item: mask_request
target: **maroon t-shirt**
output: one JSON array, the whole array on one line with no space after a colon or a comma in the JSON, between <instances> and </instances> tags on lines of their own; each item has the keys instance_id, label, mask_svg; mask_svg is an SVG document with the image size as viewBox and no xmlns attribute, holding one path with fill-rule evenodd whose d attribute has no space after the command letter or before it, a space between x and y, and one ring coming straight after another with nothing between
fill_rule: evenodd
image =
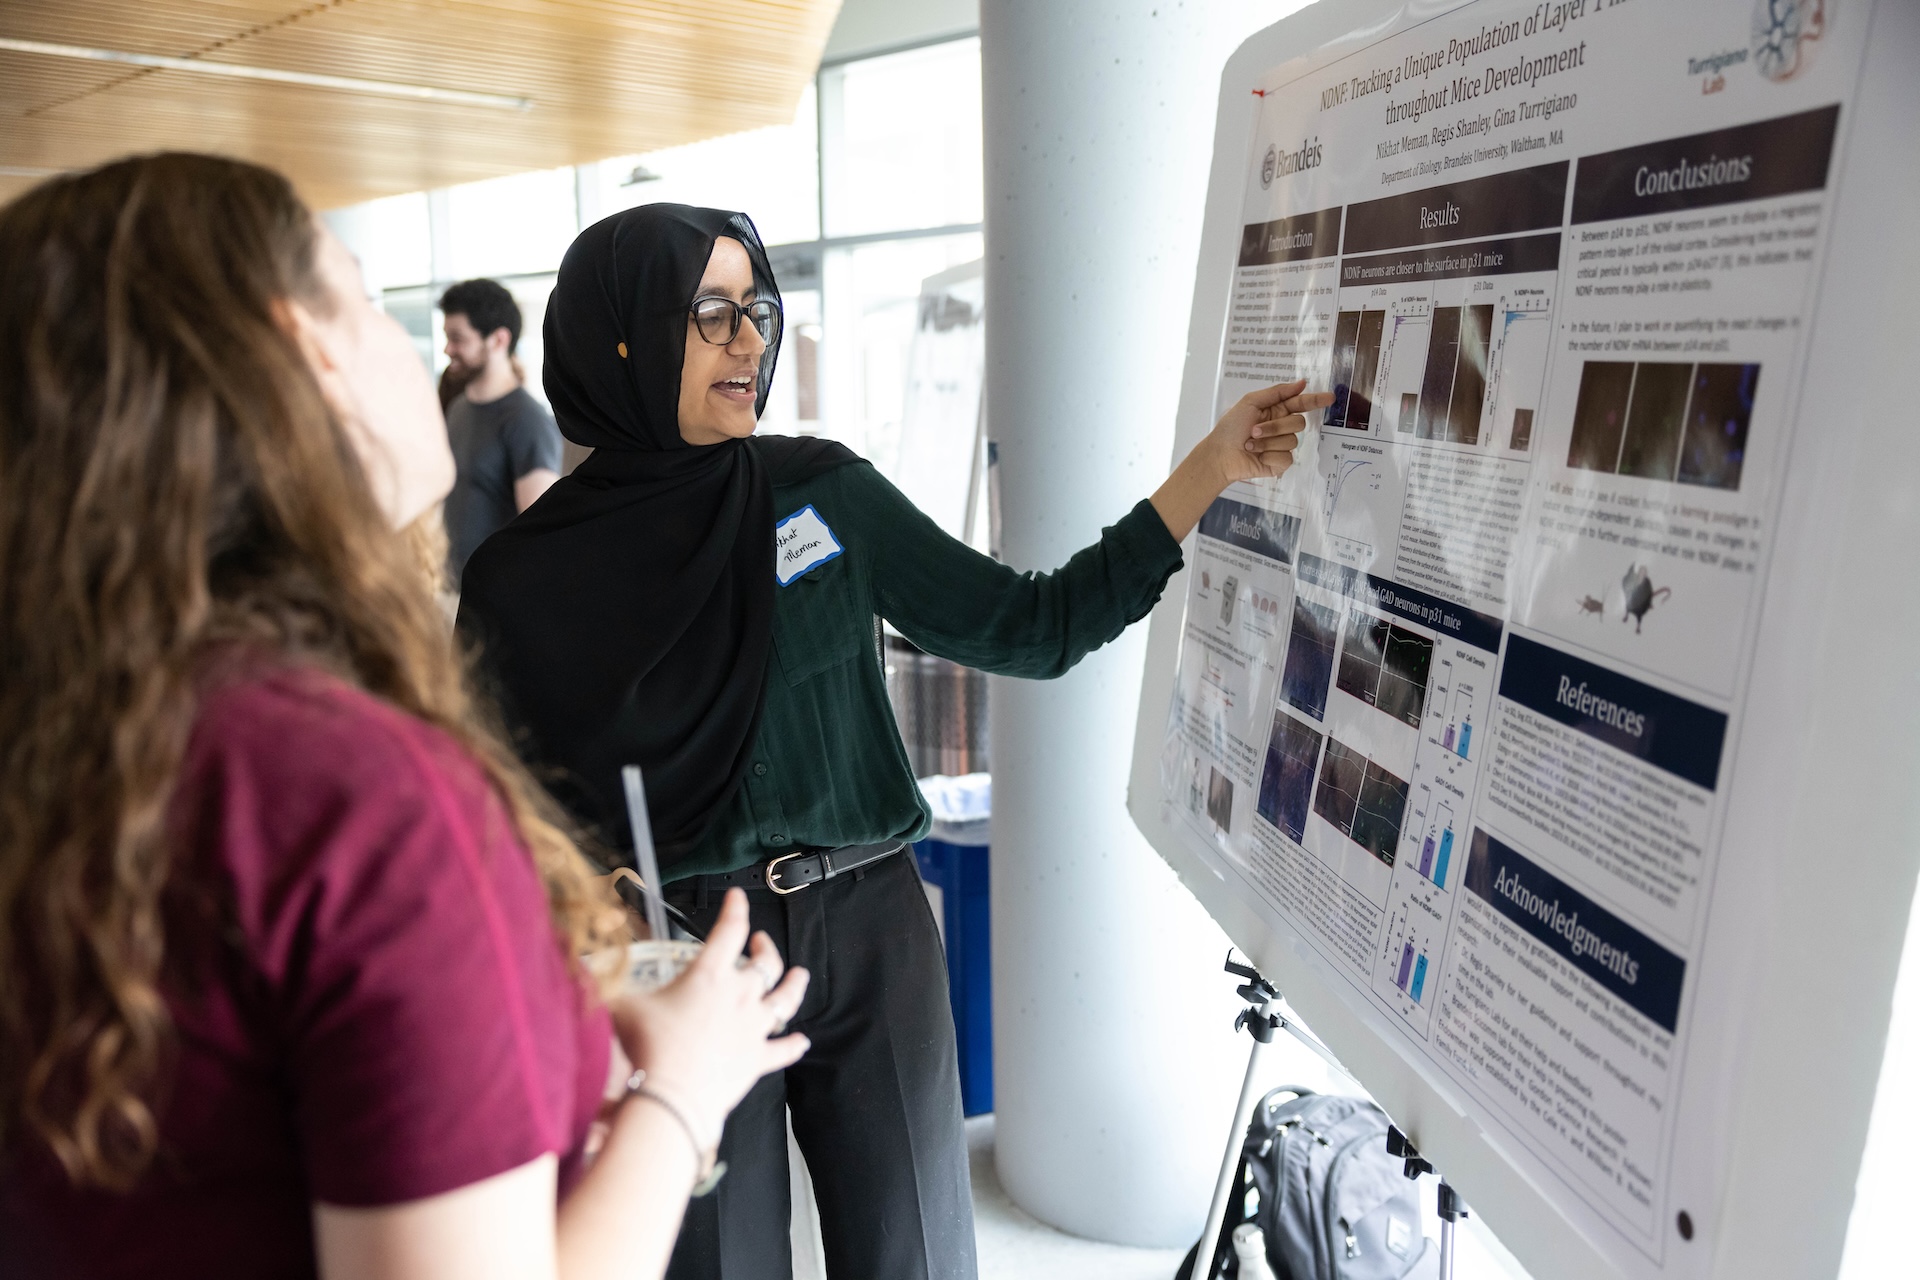
<instances>
[{"instance_id":1,"label":"maroon t-shirt","mask_svg":"<svg viewBox=\"0 0 1920 1280\"><path fill-rule=\"evenodd\" d=\"M161 1154L131 1194L73 1191L45 1151L16 1143L0 1179L0 1276L283 1277L314 1275L311 1202L374 1207L435 1195L513 1169L551 1151L561 1154L562 1187L570 1186L608 1074L610 1025L569 967L534 866L482 772L449 738L377 699L311 669L274 668L224 680L206 693L172 808L183 851L168 891L168 999L177 1032L161 1104Z\"/></svg>"}]
</instances>

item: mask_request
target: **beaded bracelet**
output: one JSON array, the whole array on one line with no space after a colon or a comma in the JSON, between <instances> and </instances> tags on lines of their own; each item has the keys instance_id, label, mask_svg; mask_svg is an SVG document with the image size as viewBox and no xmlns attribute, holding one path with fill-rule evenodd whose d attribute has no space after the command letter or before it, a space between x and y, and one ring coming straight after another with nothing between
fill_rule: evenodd
<instances>
[{"instance_id":1,"label":"beaded bracelet","mask_svg":"<svg viewBox=\"0 0 1920 1280\"><path fill-rule=\"evenodd\" d=\"M662 1108L679 1124L695 1151L699 1172L699 1176L691 1192L693 1198L703 1197L715 1188L727 1172L726 1162L717 1159L717 1151L709 1151L703 1148L690 1121L681 1109L665 1096L645 1085L646 1071L637 1068L627 1079L623 1102L637 1097L647 1099Z\"/></svg>"}]
</instances>

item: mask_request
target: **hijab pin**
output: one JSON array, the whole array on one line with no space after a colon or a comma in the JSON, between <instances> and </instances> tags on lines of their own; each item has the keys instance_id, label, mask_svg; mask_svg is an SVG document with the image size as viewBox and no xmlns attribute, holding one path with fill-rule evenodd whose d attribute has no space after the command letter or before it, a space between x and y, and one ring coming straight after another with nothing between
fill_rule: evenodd
<instances>
[{"instance_id":1,"label":"hijab pin","mask_svg":"<svg viewBox=\"0 0 1920 1280\"><path fill-rule=\"evenodd\" d=\"M617 343L617 350L619 355L622 359L626 359L628 355L627 345L623 342Z\"/></svg>"}]
</instances>

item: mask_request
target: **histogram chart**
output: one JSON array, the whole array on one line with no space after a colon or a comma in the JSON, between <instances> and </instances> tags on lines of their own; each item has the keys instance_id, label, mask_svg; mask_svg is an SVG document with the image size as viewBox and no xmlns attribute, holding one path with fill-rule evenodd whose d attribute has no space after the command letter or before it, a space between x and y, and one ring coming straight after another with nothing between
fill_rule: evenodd
<instances>
[{"instance_id":1,"label":"histogram chart","mask_svg":"<svg viewBox=\"0 0 1920 1280\"><path fill-rule=\"evenodd\" d=\"M1520 453L1530 450L1533 422L1544 380L1551 339L1551 304L1544 289L1523 289L1502 297L1495 307L1494 326L1487 368L1489 414L1487 418L1492 443Z\"/></svg>"},{"instance_id":2,"label":"histogram chart","mask_svg":"<svg viewBox=\"0 0 1920 1280\"><path fill-rule=\"evenodd\" d=\"M1386 408L1384 419L1394 433L1412 435L1417 425L1419 396L1431 330L1431 301L1425 296L1397 301L1386 317L1375 395Z\"/></svg>"}]
</instances>

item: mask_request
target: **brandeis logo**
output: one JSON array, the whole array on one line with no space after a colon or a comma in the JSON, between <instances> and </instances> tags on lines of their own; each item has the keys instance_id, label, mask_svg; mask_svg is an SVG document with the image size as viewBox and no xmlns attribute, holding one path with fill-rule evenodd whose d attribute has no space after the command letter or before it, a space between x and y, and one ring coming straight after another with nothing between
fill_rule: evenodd
<instances>
[{"instance_id":1,"label":"brandeis logo","mask_svg":"<svg viewBox=\"0 0 1920 1280\"><path fill-rule=\"evenodd\" d=\"M1276 144L1270 144L1263 158L1260 173L1262 189L1270 187L1276 177L1285 177L1300 171L1319 166L1321 162L1322 149L1317 136L1307 140L1303 140L1299 148L1289 152L1280 152Z\"/></svg>"}]
</instances>

